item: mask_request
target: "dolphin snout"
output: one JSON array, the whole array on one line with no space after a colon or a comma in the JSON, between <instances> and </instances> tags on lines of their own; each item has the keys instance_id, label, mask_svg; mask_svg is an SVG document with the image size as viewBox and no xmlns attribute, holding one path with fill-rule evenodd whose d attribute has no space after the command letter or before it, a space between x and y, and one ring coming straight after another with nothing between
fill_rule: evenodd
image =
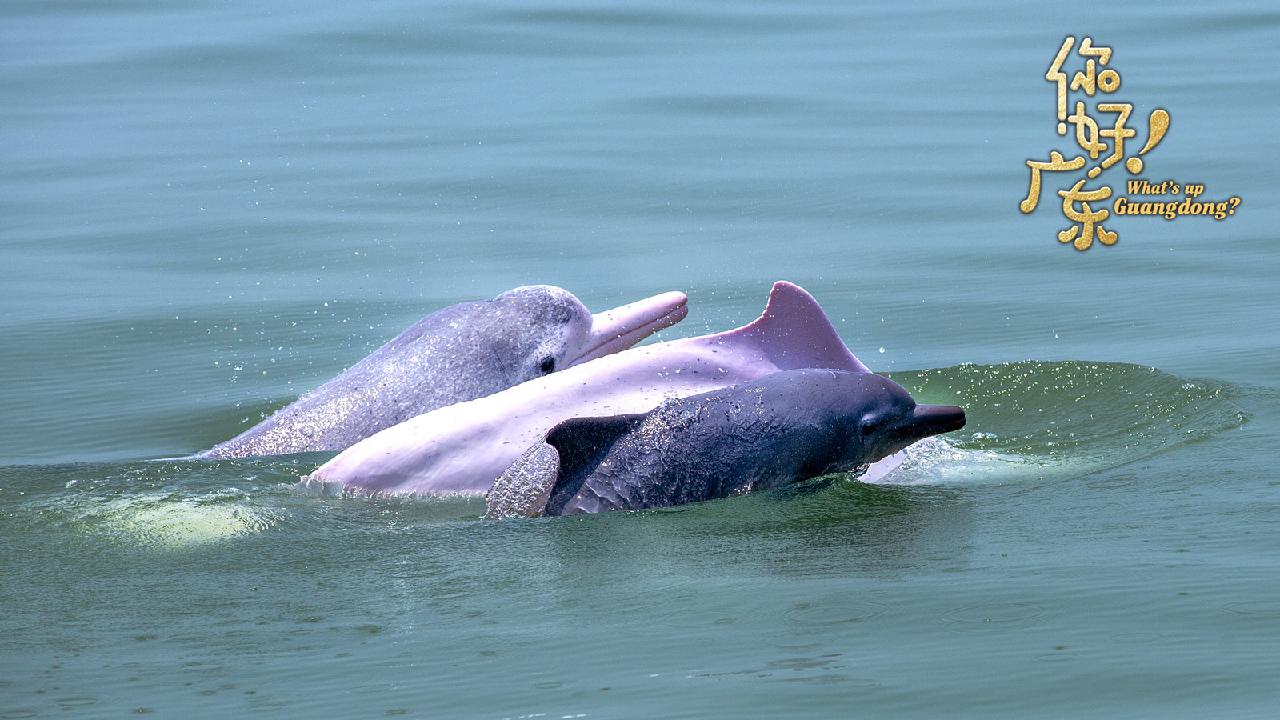
<instances>
[{"instance_id":1,"label":"dolphin snout","mask_svg":"<svg viewBox=\"0 0 1280 720\"><path fill-rule=\"evenodd\" d=\"M917 405L914 409L910 418L905 424L904 430L917 439L953 431L963 428L966 423L966 416L962 407L950 405Z\"/></svg>"},{"instance_id":2,"label":"dolphin snout","mask_svg":"<svg viewBox=\"0 0 1280 720\"><path fill-rule=\"evenodd\" d=\"M682 292L672 291L657 295L593 315L592 327L583 352L569 364L574 365L627 349L652 334L677 323L687 316L687 296Z\"/></svg>"}]
</instances>

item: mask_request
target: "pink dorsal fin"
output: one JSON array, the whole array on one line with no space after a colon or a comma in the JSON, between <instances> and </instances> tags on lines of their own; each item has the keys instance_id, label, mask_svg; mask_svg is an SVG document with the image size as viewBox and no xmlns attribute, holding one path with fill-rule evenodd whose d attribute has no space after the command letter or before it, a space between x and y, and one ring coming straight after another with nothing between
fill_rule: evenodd
<instances>
[{"instance_id":1,"label":"pink dorsal fin","mask_svg":"<svg viewBox=\"0 0 1280 720\"><path fill-rule=\"evenodd\" d=\"M802 288L790 282L778 281L773 286L766 306L761 316L747 325L714 337L727 340L752 341L779 369L827 368L867 373L871 372L846 346L813 296Z\"/></svg>"}]
</instances>

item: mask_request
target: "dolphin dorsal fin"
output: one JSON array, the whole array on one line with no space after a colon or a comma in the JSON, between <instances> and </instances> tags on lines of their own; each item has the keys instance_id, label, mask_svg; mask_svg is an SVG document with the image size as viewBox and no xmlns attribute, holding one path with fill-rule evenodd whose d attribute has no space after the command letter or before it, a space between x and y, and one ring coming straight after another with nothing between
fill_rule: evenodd
<instances>
[{"instance_id":1,"label":"dolphin dorsal fin","mask_svg":"<svg viewBox=\"0 0 1280 720\"><path fill-rule=\"evenodd\" d=\"M536 443L517 459L494 483L486 495L487 517L492 519L516 517L536 517L542 515L549 505L564 504L575 494L586 478L618 439L636 427L644 418L645 414L626 414L613 416L572 418L559 423L548 432L544 441Z\"/></svg>"},{"instance_id":2,"label":"dolphin dorsal fin","mask_svg":"<svg viewBox=\"0 0 1280 720\"><path fill-rule=\"evenodd\" d=\"M636 428L647 416L643 413L610 416L573 418L560 423L547 434L546 443L556 449L559 457L559 471L556 481L549 491L546 507L558 512L578 491L586 479L599 464L619 439Z\"/></svg>"},{"instance_id":3,"label":"dolphin dorsal fin","mask_svg":"<svg viewBox=\"0 0 1280 720\"><path fill-rule=\"evenodd\" d=\"M798 285L785 281L778 281L773 285L765 308L760 317L745 326L711 337L736 342L753 342L765 356L782 370L813 368L823 368L865 373L872 372L847 347L814 297Z\"/></svg>"}]
</instances>

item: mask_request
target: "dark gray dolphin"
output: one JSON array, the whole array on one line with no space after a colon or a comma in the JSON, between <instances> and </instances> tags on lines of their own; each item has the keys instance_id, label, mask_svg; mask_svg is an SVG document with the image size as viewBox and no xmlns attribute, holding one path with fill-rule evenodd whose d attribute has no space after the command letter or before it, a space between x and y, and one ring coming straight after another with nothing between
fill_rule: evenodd
<instances>
[{"instance_id":1,"label":"dark gray dolphin","mask_svg":"<svg viewBox=\"0 0 1280 720\"><path fill-rule=\"evenodd\" d=\"M480 398L564 368L628 348L653 333L685 318L687 297L681 292L668 292L594 315L572 294L554 286L524 286L506 292L491 300L457 304L430 314L350 368L243 433L204 452L198 457L225 458L343 450L379 431L443 406Z\"/></svg>"},{"instance_id":2,"label":"dark gray dolphin","mask_svg":"<svg viewBox=\"0 0 1280 720\"><path fill-rule=\"evenodd\" d=\"M666 401L646 414L570 419L555 426L543 441L528 449L495 483L487 497L488 517L550 516L671 506L772 488L829 473L851 470L881 459L925 437L958 429L965 424L964 410L955 406L918 405L904 388L875 374L822 369L804 369L780 372L710 392Z\"/></svg>"}]
</instances>

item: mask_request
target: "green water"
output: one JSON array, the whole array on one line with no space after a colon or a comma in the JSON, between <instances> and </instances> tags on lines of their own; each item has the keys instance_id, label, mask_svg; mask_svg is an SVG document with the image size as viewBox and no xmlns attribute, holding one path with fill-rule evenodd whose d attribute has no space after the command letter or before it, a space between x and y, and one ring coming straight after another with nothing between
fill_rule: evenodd
<instances>
[{"instance_id":1,"label":"green water","mask_svg":"<svg viewBox=\"0 0 1280 720\"><path fill-rule=\"evenodd\" d=\"M579 717L1224 718L1273 716L1280 703L1280 534L1277 189L1280 16L1270 4L934 5L587 3L564 4L4 2L0 14L0 718L27 717ZM324 498L291 487L325 456L234 462L170 461L229 437L350 364L430 310L535 281L563 285L596 309L674 288L689 292L692 312L666 339L723 329L753 318L780 277L813 291L855 352L929 401L964 403L971 424L946 442L927 445L882 485L837 477L778 492L662 511L522 522L481 522L479 501ZM1171 111L1171 133L1147 158L1148 178L1206 183L1208 198L1243 197L1229 220L1122 218L1118 245L1077 253L1054 239L1064 222L1049 199L1030 217L1016 211L1027 185L1025 161L1058 146L1046 66L1067 32L1114 47L1125 102Z\"/></svg>"}]
</instances>

